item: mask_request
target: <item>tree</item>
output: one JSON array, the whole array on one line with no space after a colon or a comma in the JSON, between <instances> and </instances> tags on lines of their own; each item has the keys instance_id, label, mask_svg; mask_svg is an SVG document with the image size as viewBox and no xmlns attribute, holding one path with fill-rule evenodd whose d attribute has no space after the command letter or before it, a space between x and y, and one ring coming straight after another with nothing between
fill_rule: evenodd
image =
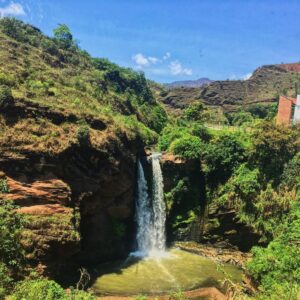
<instances>
[{"instance_id":1,"label":"tree","mask_svg":"<svg viewBox=\"0 0 300 300\"><path fill-rule=\"evenodd\" d=\"M245 150L242 145L235 136L231 135L224 135L219 137L206 146L203 158L204 164L205 168L204 168L208 181L211 186L215 186L220 183L224 183L231 175L234 169L244 160L244 156Z\"/></svg>"},{"instance_id":2,"label":"tree","mask_svg":"<svg viewBox=\"0 0 300 300\"><path fill-rule=\"evenodd\" d=\"M192 103L185 111L185 116L188 120L193 121L201 121L202 117L202 112L204 111L204 107L202 103L200 102L195 102L197 103Z\"/></svg>"},{"instance_id":3,"label":"tree","mask_svg":"<svg viewBox=\"0 0 300 300\"><path fill-rule=\"evenodd\" d=\"M59 43L63 48L70 48L73 44L73 36L68 26L64 24L59 24L59 26L53 30L54 36L54 37Z\"/></svg>"},{"instance_id":4,"label":"tree","mask_svg":"<svg viewBox=\"0 0 300 300\"><path fill-rule=\"evenodd\" d=\"M174 140L170 146L171 151L175 154L182 156L183 158L190 159L195 159L200 158L201 152L203 151L204 147L203 142L198 137L187 134L185 136Z\"/></svg>"},{"instance_id":5,"label":"tree","mask_svg":"<svg viewBox=\"0 0 300 300\"><path fill-rule=\"evenodd\" d=\"M255 130L252 137L251 162L259 168L265 175L267 180L273 180L275 184L278 184L285 165L295 154L297 150L297 141L299 141L300 133L299 128L291 128L284 126L278 126L272 122L265 122L256 130Z\"/></svg>"}]
</instances>

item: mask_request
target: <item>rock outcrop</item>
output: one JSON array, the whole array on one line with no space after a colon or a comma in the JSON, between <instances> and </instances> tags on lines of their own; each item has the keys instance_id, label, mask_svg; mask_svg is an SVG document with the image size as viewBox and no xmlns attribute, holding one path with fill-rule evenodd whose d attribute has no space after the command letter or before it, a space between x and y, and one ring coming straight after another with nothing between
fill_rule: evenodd
<instances>
[{"instance_id":1,"label":"rock outcrop","mask_svg":"<svg viewBox=\"0 0 300 300\"><path fill-rule=\"evenodd\" d=\"M143 145L138 138L130 139L121 132L118 136L109 129L90 129L89 144L80 145L76 137L77 128L63 130L65 122L59 125L53 123L48 119L43 122L43 128L39 123L38 119L33 119L30 112L29 117L14 120L8 114L3 118L1 125L6 135L0 136L0 146L2 151L0 157L0 179L4 187L0 194L0 199L9 199L19 206L18 212L24 214L27 220L26 227L22 240L27 252L27 257L41 272L57 278L66 274L63 270L69 267L77 267L119 258L126 255L131 249L133 244L134 224L134 197L136 176L135 171L136 155L143 150ZM58 134L43 139L44 130L46 135L55 129ZM32 133L37 127L41 136L39 141ZM50 143L52 147L47 147L46 143Z\"/></svg>"},{"instance_id":2,"label":"rock outcrop","mask_svg":"<svg viewBox=\"0 0 300 300\"><path fill-rule=\"evenodd\" d=\"M216 106L221 107L226 111L233 111L242 106L258 103L268 105L277 101L280 94L284 94L288 96L294 96L297 92L295 87L300 84L300 63L295 63L291 64L269 65L258 68L255 70L250 78L246 80L230 80L214 81L207 85L200 87L176 87L169 90L161 88L160 92L156 92L158 100L165 104L166 108L176 114L180 114L180 111L185 108L191 103L196 101L200 101L209 106Z\"/></svg>"}]
</instances>

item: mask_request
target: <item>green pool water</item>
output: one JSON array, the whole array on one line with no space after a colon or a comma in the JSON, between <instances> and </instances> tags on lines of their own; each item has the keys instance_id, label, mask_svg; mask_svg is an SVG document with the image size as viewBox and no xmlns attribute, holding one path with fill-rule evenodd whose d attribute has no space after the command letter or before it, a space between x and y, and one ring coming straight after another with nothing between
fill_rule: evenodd
<instances>
[{"instance_id":1,"label":"green pool water","mask_svg":"<svg viewBox=\"0 0 300 300\"><path fill-rule=\"evenodd\" d=\"M125 261L106 264L98 266L99 276L95 281L92 288L97 295L123 295L154 294L167 293L172 291L181 290L189 290L201 287L214 287L221 288L221 283L225 278L229 278L234 282L238 282L242 280L242 270L232 265L226 264L221 266L210 259L201 256L177 249L171 249L166 256L155 258L147 258L139 259L135 257L128 257Z\"/></svg>"}]
</instances>

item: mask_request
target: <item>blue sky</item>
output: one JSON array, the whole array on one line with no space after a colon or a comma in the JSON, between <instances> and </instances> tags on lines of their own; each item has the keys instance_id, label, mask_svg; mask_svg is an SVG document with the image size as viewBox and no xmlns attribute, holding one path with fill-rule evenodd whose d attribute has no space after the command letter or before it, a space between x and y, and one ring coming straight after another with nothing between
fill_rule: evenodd
<instances>
[{"instance_id":1,"label":"blue sky","mask_svg":"<svg viewBox=\"0 0 300 300\"><path fill-rule=\"evenodd\" d=\"M65 0L0 0L0 16L13 15L40 28L45 33L51 36L53 28L59 23L66 23L70 28L75 38L80 41L80 46L94 56L105 57L118 64L144 71L148 78L161 82L166 82L207 77L214 79L234 79L247 78L256 67L266 64L300 61L300 0L150 0L87 0L83 1Z\"/></svg>"}]
</instances>

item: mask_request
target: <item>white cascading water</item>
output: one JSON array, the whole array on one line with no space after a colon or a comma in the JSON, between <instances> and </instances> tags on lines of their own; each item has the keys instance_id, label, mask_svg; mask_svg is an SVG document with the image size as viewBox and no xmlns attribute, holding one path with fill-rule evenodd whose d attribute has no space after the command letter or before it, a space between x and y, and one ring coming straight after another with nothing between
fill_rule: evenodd
<instances>
[{"instance_id":1,"label":"white cascading water","mask_svg":"<svg viewBox=\"0 0 300 300\"><path fill-rule=\"evenodd\" d=\"M160 165L160 161L161 153L156 153L151 156L152 161L153 179L153 204L152 202L153 210L153 233L154 237L153 238L152 251L156 251L161 252L165 251L166 238L165 233L166 209L164 200L163 179L162 171Z\"/></svg>"},{"instance_id":2,"label":"white cascading water","mask_svg":"<svg viewBox=\"0 0 300 300\"><path fill-rule=\"evenodd\" d=\"M138 250L132 255L141 256L159 256L163 254L165 250L166 239L165 234L166 209L164 200L163 185L163 178L159 160L162 154L156 153L151 156L153 176L153 198L151 202L148 193L148 187L141 162L138 160L138 192L136 206L137 236L136 235Z\"/></svg>"},{"instance_id":3,"label":"white cascading water","mask_svg":"<svg viewBox=\"0 0 300 300\"><path fill-rule=\"evenodd\" d=\"M151 211L150 200L148 193L148 187L146 179L144 173L143 167L139 159L138 162L138 171L137 178L138 192L136 204L136 210L137 232L137 236L136 236L138 252L135 254L146 255L151 247L151 243L152 221Z\"/></svg>"}]
</instances>

